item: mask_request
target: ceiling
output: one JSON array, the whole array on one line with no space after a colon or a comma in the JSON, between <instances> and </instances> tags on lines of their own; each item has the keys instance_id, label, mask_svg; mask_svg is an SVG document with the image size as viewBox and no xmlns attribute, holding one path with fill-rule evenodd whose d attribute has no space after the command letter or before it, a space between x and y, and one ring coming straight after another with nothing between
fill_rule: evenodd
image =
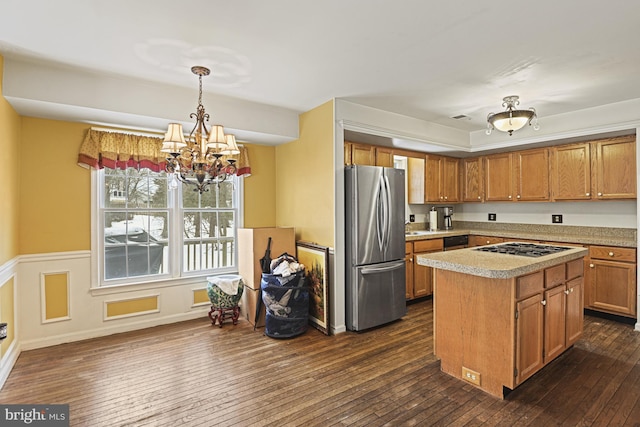
<instances>
[{"instance_id":1,"label":"ceiling","mask_svg":"<svg viewBox=\"0 0 640 427\"><path fill-rule=\"evenodd\" d=\"M487 113L503 110L502 97L519 94L522 108L535 107L543 127L543 118L592 107L640 98L640 2L625 0L540 0L529 3L514 3L454 0L443 2L416 0L322 0L183 0L81 0L3 0L0 6L0 51L6 64L23 59L43 68L50 66L116 78L123 83L120 98L127 98L126 80L135 80L179 88L190 96L196 109L197 79L189 70L194 64L211 67L213 73L202 81L205 92L260 105L305 112L336 97L469 132L485 129ZM8 97L19 113L28 116L47 116L36 98L25 104ZM72 109L58 107L56 119L77 120ZM71 80L68 86L57 82L48 97L56 90L70 92L77 90ZM111 111L109 121L118 122L117 111Z\"/></svg>"}]
</instances>

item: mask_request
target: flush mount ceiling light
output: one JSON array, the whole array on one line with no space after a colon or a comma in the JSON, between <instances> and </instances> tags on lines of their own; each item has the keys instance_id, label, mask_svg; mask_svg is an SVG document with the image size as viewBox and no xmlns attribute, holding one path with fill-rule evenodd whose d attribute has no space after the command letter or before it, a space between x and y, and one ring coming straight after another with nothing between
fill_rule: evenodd
<instances>
[{"instance_id":1,"label":"flush mount ceiling light","mask_svg":"<svg viewBox=\"0 0 640 427\"><path fill-rule=\"evenodd\" d=\"M170 123L164 139L161 151L170 155L167 159L166 172L170 174L170 188L177 188L177 180L195 187L194 191L205 192L210 184L223 182L227 177L237 172L234 159L222 160L222 156L238 155L240 151L237 146L234 135L225 135L223 125L215 125L209 130L205 122L209 121L209 115L202 104L202 77L210 74L210 69L200 66L195 66L190 69L199 79L199 92L198 105L195 113L190 114L190 118L195 118L196 122L192 130L185 140L181 124L175 123Z\"/></svg>"},{"instance_id":2,"label":"flush mount ceiling light","mask_svg":"<svg viewBox=\"0 0 640 427\"><path fill-rule=\"evenodd\" d=\"M506 111L495 113L490 113L487 117L488 124L486 134L489 136L494 128L503 132L508 132L509 136L515 131L520 129L527 124L531 125L533 120L533 129L538 131L540 127L537 120L537 115L534 108L523 110L515 109L519 103L519 96L508 96L503 98L502 106L506 108Z\"/></svg>"}]
</instances>

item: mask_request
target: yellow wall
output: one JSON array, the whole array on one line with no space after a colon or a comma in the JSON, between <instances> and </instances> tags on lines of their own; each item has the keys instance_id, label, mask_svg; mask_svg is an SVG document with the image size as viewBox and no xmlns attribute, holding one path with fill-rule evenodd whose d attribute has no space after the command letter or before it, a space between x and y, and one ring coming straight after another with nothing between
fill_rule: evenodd
<instances>
[{"instance_id":1,"label":"yellow wall","mask_svg":"<svg viewBox=\"0 0 640 427\"><path fill-rule=\"evenodd\" d=\"M20 159L19 149L20 137L20 117L4 97L0 96L0 152L5 160L0 168L0 199L2 203L0 210L0 266L18 255L19 251L18 217L19 207L18 195L19 191L19 183L18 166ZM4 60L0 55L0 94L2 93L3 70Z\"/></svg>"},{"instance_id":2,"label":"yellow wall","mask_svg":"<svg viewBox=\"0 0 640 427\"><path fill-rule=\"evenodd\" d=\"M276 223L275 170L275 147L271 146L252 145L244 144L248 148L249 160L251 167L251 176L244 179L244 228L274 227Z\"/></svg>"},{"instance_id":3,"label":"yellow wall","mask_svg":"<svg viewBox=\"0 0 640 427\"><path fill-rule=\"evenodd\" d=\"M334 246L334 152L333 100L301 115L299 124L300 136L298 140L276 147L276 184L278 191L277 195L276 216L277 226L287 226L296 227L296 239L313 242L330 247Z\"/></svg>"},{"instance_id":4,"label":"yellow wall","mask_svg":"<svg viewBox=\"0 0 640 427\"><path fill-rule=\"evenodd\" d=\"M90 174L88 170L77 165L78 151L89 125L85 124L23 117L22 122L22 136L20 148L21 165L27 162L32 166L28 168L22 167L20 174L20 254L27 254L85 250L90 250L91 199Z\"/></svg>"},{"instance_id":5,"label":"yellow wall","mask_svg":"<svg viewBox=\"0 0 640 427\"><path fill-rule=\"evenodd\" d=\"M19 226L20 237L19 254L27 254L90 250L91 216L91 198L90 171L77 165L78 151L89 125L79 123L22 117L21 159L28 159L35 167L22 169L20 177L20 221ZM271 147L246 144L253 175L245 179L245 210L244 227L275 226L275 173L274 166L275 148ZM5 171L0 167L0 174Z\"/></svg>"}]
</instances>

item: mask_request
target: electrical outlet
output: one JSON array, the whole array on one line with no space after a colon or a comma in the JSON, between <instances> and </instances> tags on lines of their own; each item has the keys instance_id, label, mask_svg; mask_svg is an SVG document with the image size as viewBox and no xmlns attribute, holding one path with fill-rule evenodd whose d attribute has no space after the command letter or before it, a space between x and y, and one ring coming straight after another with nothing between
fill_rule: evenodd
<instances>
[{"instance_id":1,"label":"electrical outlet","mask_svg":"<svg viewBox=\"0 0 640 427\"><path fill-rule=\"evenodd\" d=\"M561 214L552 214L552 223L559 224L563 223L563 215Z\"/></svg>"},{"instance_id":2,"label":"electrical outlet","mask_svg":"<svg viewBox=\"0 0 640 427\"><path fill-rule=\"evenodd\" d=\"M414 214L410 214L409 219L410 222L415 222L415 216Z\"/></svg>"},{"instance_id":3,"label":"electrical outlet","mask_svg":"<svg viewBox=\"0 0 640 427\"><path fill-rule=\"evenodd\" d=\"M489 213L488 216L488 220L491 221L496 221L496 217L497 217L496 213Z\"/></svg>"},{"instance_id":4,"label":"electrical outlet","mask_svg":"<svg viewBox=\"0 0 640 427\"><path fill-rule=\"evenodd\" d=\"M468 368L464 367L462 367L462 379L478 386L482 385L481 384L481 374Z\"/></svg>"}]
</instances>

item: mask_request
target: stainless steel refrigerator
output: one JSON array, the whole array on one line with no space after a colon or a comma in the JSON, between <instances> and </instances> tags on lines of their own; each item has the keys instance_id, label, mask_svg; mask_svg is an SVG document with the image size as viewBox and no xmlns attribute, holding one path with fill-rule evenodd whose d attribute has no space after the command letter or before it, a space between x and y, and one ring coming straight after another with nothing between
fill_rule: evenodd
<instances>
[{"instance_id":1,"label":"stainless steel refrigerator","mask_svg":"<svg viewBox=\"0 0 640 427\"><path fill-rule=\"evenodd\" d=\"M347 258L346 265L346 316L347 330L359 331L387 323L400 318L406 314L405 255L404 215L405 203L405 170L383 167L354 165L345 167L346 247Z\"/></svg>"}]
</instances>

